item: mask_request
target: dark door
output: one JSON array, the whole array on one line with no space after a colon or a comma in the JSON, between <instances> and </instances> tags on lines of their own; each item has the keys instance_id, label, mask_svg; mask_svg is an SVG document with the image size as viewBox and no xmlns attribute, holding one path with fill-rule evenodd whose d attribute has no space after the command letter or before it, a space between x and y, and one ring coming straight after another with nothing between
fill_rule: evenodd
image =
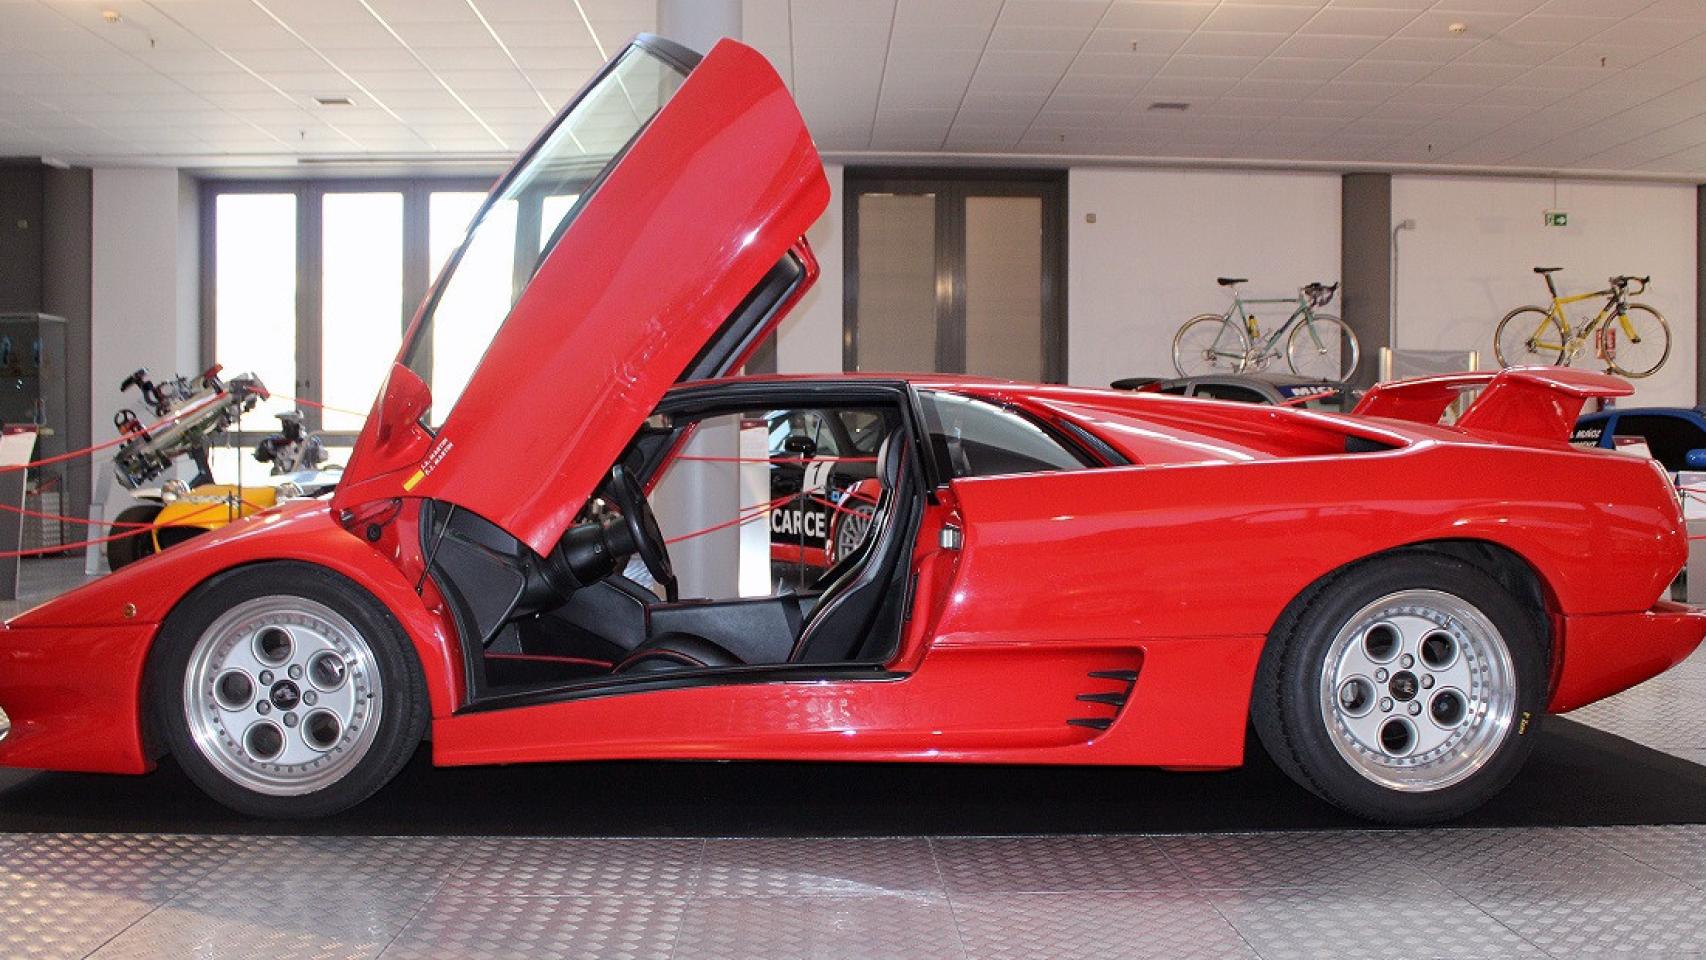
<instances>
[{"instance_id":1,"label":"dark door","mask_svg":"<svg viewBox=\"0 0 1706 960\"><path fill-rule=\"evenodd\" d=\"M1062 173L1003 177L911 176L884 171L846 173L845 243L846 249L844 368L849 371L937 371L1033 381L1062 381L1065 375L1065 185Z\"/></svg>"}]
</instances>

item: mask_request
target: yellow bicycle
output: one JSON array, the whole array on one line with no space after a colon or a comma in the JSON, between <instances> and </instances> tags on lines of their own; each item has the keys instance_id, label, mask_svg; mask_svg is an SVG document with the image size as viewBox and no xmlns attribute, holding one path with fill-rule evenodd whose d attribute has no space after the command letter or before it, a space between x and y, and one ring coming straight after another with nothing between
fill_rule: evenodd
<instances>
[{"instance_id":1,"label":"yellow bicycle","mask_svg":"<svg viewBox=\"0 0 1706 960\"><path fill-rule=\"evenodd\" d=\"M1499 322L1495 334L1495 354L1502 367L1530 364L1569 365L1593 342L1593 354L1612 371L1633 379L1653 375L1669 357L1671 337L1667 322L1660 313L1648 305L1628 302L1630 295L1644 292L1651 277L1612 276L1607 289L1560 298L1551 276L1559 267L1534 267L1544 279L1552 299L1549 307L1527 306L1514 309ZM1594 318L1573 329L1564 313L1564 306L1604 296L1606 301Z\"/></svg>"}]
</instances>

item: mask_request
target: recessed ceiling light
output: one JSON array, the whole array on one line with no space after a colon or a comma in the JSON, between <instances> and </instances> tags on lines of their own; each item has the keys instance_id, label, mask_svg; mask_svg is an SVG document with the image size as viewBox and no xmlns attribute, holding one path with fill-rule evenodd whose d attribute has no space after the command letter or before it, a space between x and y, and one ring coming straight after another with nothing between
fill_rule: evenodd
<instances>
[{"instance_id":1,"label":"recessed ceiling light","mask_svg":"<svg viewBox=\"0 0 1706 960\"><path fill-rule=\"evenodd\" d=\"M108 9L101 11L100 15L104 22L111 24L119 23L122 19L121 14L115 10Z\"/></svg>"},{"instance_id":2,"label":"recessed ceiling light","mask_svg":"<svg viewBox=\"0 0 1706 960\"><path fill-rule=\"evenodd\" d=\"M315 101L322 106L349 106L353 105L353 101L349 96L343 95L335 96L318 96L314 97Z\"/></svg>"},{"instance_id":3,"label":"recessed ceiling light","mask_svg":"<svg viewBox=\"0 0 1706 960\"><path fill-rule=\"evenodd\" d=\"M1468 29L1467 24L1462 22L1453 22L1447 26L1448 32L1453 35L1463 35Z\"/></svg>"},{"instance_id":4,"label":"recessed ceiling light","mask_svg":"<svg viewBox=\"0 0 1706 960\"><path fill-rule=\"evenodd\" d=\"M1157 101L1150 104L1147 109L1150 111L1173 111L1180 112L1188 110L1190 106L1189 102L1167 101Z\"/></svg>"}]
</instances>

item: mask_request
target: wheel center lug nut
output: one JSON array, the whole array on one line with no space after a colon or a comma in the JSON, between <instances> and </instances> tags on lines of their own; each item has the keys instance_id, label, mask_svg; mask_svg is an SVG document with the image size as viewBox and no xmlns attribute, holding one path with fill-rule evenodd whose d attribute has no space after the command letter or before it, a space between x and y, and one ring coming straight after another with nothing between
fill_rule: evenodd
<instances>
[{"instance_id":1,"label":"wheel center lug nut","mask_svg":"<svg viewBox=\"0 0 1706 960\"><path fill-rule=\"evenodd\" d=\"M1388 672L1383 668L1375 670L1375 681L1383 683L1388 680Z\"/></svg>"},{"instance_id":2,"label":"wheel center lug nut","mask_svg":"<svg viewBox=\"0 0 1706 960\"><path fill-rule=\"evenodd\" d=\"M1420 684L1416 675L1407 671L1400 671L1392 676L1388 685L1389 693L1400 702L1408 702L1415 698L1420 688Z\"/></svg>"},{"instance_id":3,"label":"wheel center lug nut","mask_svg":"<svg viewBox=\"0 0 1706 960\"><path fill-rule=\"evenodd\" d=\"M300 680L303 675L303 669L300 665L292 664L288 669L288 675L293 680Z\"/></svg>"},{"instance_id":4,"label":"wheel center lug nut","mask_svg":"<svg viewBox=\"0 0 1706 960\"><path fill-rule=\"evenodd\" d=\"M1430 689L1434 686L1435 680L1431 675L1423 675L1420 682L1423 689Z\"/></svg>"},{"instance_id":5,"label":"wheel center lug nut","mask_svg":"<svg viewBox=\"0 0 1706 960\"><path fill-rule=\"evenodd\" d=\"M268 697L273 705L279 709L285 711L294 709L301 701L301 692L295 683L289 680L280 680L269 691Z\"/></svg>"},{"instance_id":6,"label":"wheel center lug nut","mask_svg":"<svg viewBox=\"0 0 1706 960\"><path fill-rule=\"evenodd\" d=\"M1390 697L1380 699L1379 707L1381 711L1386 712L1390 711L1393 707L1393 701Z\"/></svg>"},{"instance_id":7,"label":"wheel center lug nut","mask_svg":"<svg viewBox=\"0 0 1706 960\"><path fill-rule=\"evenodd\" d=\"M1413 667L1415 661L1413 656L1409 654L1404 654L1400 660L1401 666L1406 669Z\"/></svg>"},{"instance_id":8,"label":"wheel center lug nut","mask_svg":"<svg viewBox=\"0 0 1706 960\"><path fill-rule=\"evenodd\" d=\"M1418 715L1421 711L1421 703L1413 701L1408 704L1408 712L1413 716ZM289 725L293 717L287 717L287 725Z\"/></svg>"}]
</instances>

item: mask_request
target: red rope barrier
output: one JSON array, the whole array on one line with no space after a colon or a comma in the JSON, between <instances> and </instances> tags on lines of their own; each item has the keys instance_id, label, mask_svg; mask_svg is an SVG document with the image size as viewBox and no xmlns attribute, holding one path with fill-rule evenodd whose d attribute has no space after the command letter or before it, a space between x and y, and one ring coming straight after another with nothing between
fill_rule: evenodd
<instances>
[{"instance_id":1,"label":"red rope barrier","mask_svg":"<svg viewBox=\"0 0 1706 960\"><path fill-rule=\"evenodd\" d=\"M791 493L768 502L740 508L735 518L703 529L665 540L666 544L672 544L699 537L724 529L753 521L762 517L775 508L801 495L801 493Z\"/></svg>"},{"instance_id":2,"label":"red rope barrier","mask_svg":"<svg viewBox=\"0 0 1706 960\"><path fill-rule=\"evenodd\" d=\"M769 457L765 458L725 457L702 455L683 455L672 458L678 461L687 461L721 463L760 463L790 465L801 465L822 462L845 463L876 463L876 457L827 457L804 459L797 457Z\"/></svg>"},{"instance_id":3,"label":"red rope barrier","mask_svg":"<svg viewBox=\"0 0 1706 960\"><path fill-rule=\"evenodd\" d=\"M141 523L109 521L97 521L51 514L0 504L0 511L83 524L89 526L124 527L123 532L50 546L16 551L0 551L0 558L18 558L73 551L113 541L142 535L155 530L203 526L194 519L221 510L228 510L232 505L224 502L206 504L176 520L162 523ZM271 509L241 498L240 503L258 512Z\"/></svg>"}]
</instances>

